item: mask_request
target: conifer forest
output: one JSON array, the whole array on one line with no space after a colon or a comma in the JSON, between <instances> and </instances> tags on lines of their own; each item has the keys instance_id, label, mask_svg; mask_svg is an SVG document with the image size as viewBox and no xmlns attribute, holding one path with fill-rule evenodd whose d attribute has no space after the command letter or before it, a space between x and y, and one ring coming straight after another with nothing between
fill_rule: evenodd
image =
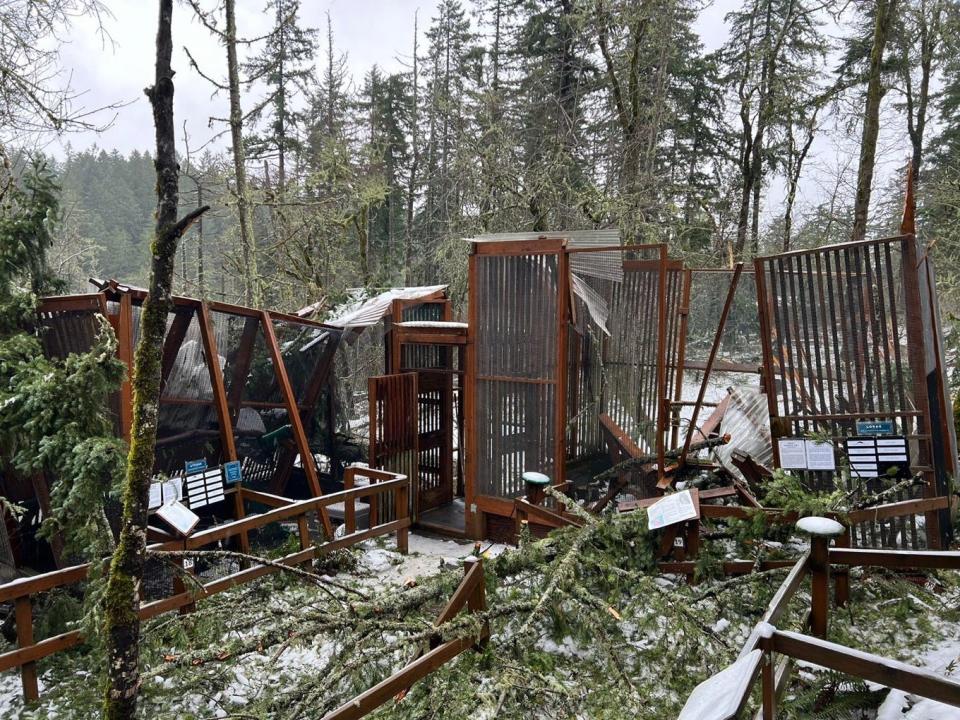
<instances>
[{"instance_id":1,"label":"conifer forest","mask_svg":"<svg viewBox=\"0 0 960 720\"><path fill-rule=\"evenodd\" d=\"M932 0L0 0L0 719L211 720L805 719L960 720L960 453L960 1Z\"/></svg>"}]
</instances>

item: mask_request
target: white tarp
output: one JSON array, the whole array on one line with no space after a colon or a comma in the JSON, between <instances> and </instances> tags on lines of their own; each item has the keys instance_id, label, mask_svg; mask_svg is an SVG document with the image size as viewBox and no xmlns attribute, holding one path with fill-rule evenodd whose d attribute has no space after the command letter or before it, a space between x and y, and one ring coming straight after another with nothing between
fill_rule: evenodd
<instances>
[{"instance_id":1,"label":"white tarp","mask_svg":"<svg viewBox=\"0 0 960 720\"><path fill-rule=\"evenodd\" d=\"M609 315L609 307L605 299L584 280L575 273L571 273L571 286L574 294L582 300L589 314L598 327L609 337L610 333L606 326Z\"/></svg>"}]
</instances>

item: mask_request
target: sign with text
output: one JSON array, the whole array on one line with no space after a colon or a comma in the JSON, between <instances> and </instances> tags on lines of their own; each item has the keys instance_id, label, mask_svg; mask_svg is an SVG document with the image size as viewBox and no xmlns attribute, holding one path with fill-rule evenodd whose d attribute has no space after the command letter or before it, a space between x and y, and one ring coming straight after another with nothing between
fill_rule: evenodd
<instances>
[{"instance_id":1,"label":"sign with text","mask_svg":"<svg viewBox=\"0 0 960 720\"><path fill-rule=\"evenodd\" d=\"M189 460L184 462L185 472L188 476L189 475L201 472L207 469L208 466L205 458L203 459Z\"/></svg>"},{"instance_id":2,"label":"sign with text","mask_svg":"<svg viewBox=\"0 0 960 720\"><path fill-rule=\"evenodd\" d=\"M238 461L233 461L224 464L223 467L224 480L227 485L236 484L241 482L242 478L241 463Z\"/></svg>"},{"instance_id":3,"label":"sign with text","mask_svg":"<svg viewBox=\"0 0 960 720\"><path fill-rule=\"evenodd\" d=\"M780 467L783 469L807 469L807 465L805 440L793 438L782 438L777 440L779 449Z\"/></svg>"},{"instance_id":4,"label":"sign with text","mask_svg":"<svg viewBox=\"0 0 960 720\"><path fill-rule=\"evenodd\" d=\"M156 513L162 520L179 533L184 536L189 535L199 522L200 518L182 503L176 501L161 506Z\"/></svg>"},{"instance_id":5,"label":"sign with text","mask_svg":"<svg viewBox=\"0 0 960 720\"><path fill-rule=\"evenodd\" d=\"M191 508L198 508L222 501L225 496L223 478L220 468L209 469L197 474L189 475L185 478L187 499Z\"/></svg>"},{"instance_id":6,"label":"sign with text","mask_svg":"<svg viewBox=\"0 0 960 720\"><path fill-rule=\"evenodd\" d=\"M158 509L161 505L181 500L182 498L182 479L178 477L164 481L151 483L149 497L148 509L151 511Z\"/></svg>"},{"instance_id":7,"label":"sign with text","mask_svg":"<svg viewBox=\"0 0 960 720\"><path fill-rule=\"evenodd\" d=\"M690 490L686 490L665 496L648 508L648 529L653 530L677 523L695 519L699 517L698 509Z\"/></svg>"},{"instance_id":8,"label":"sign with text","mask_svg":"<svg viewBox=\"0 0 960 720\"><path fill-rule=\"evenodd\" d=\"M856 421L856 430L858 435L871 435L875 436L880 435L893 435L895 431L894 420L869 420L865 421Z\"/></svg>"},{"instance_id":9,"label":"sign with text","mask_svg":"<svg viewBox=\"0 0 960 720\"><path fill-rule=\"evenodd\" d=\"M846 439L846 447L852 478L869 479L883 477L905 479L910 477L910 462L908 441L905 436L857 436Z\"/></svg>"},{"instance_id":10,"label":"sign with text","mask_svg":"<svg viewBox=\"0 0 960 720\"><path fill-rule=\"evenodd\" d=\"M833 444L814 441L809 439L805 441L805 451L806 455L807 469L813 471L832 471L836 469L836 464Z\"/></svg>"},{"instance_id":11,"label":"sign with text","mask_svg":"<svg viewBox=\"0 0 960 720\"><path fill-rule=\"evenodd\" d=\"M781 469L789 469L819 471L832 471L836 469L834 449L832 444L801 438L779 438L778 445Z\"/></svg>"}]
</instances>

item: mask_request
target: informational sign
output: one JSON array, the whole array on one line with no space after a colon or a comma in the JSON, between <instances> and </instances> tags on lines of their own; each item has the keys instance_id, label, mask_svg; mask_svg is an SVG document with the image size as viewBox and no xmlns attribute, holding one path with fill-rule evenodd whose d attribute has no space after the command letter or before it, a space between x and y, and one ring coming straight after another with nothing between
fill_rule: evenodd
<instances>
[{"instance_id":1,"label":"informational sign","mask_svg":"<svg viewBox=\"0 0 960 720\"><path fill-rule=\"evenodd\" d=\"M183 536L189 535L196 526L200 518L188 508L178 501L162 505L156 512L156 516L160 518L171 527Z\"/></svg>"},{"instance_id":2,"label":"informational sign","mask_svg":"<svg viewBox=\"0 0 960 720\"><path fill-rule=\"evenodd\" d=\"M169 480L157 482L153 482L150 487L149 502L148 509L151 511L158 509L161 505L172 502L182 500L182 479L178 477Z\"/></svg>"},{"instance_id":3,"label":"informational sign","mask_svg":"<svg viewBox=\"0 0 960 720\"><path fill-rule=\"evenodd\" d=\"M686 490L665 496L648 508L648 529L653 530L677 523L698 518L699 514L690 490Z\"/></svg>"},{"instance_id":4,"label":"informational sign","mask_svg":"<svg viewBox=\"0 0 960 720\"><path fill-rule=\"evenodd\" d=\"M781 469L807 469L806 441L803 439L780 438L778 441L780 464Z\"/></svg>"},{"instance_id":5,"label":"informational sign","mask_svg":"<svg viewBox=\"0 0 960 720\"><path fill-rule=\"evenodd\" d=\"M240 483L242 478L241 465L240 461L232 461L223 465L224 482L228 485Z\"/></svg>"},{"instance_id":6,"label":"informational sign","mask_svg":"<svg viewBox=\"0 0 960 720\"><path fill-rule=\"evenodd\" d=\"M856 421L856 428L857 434L863 436L878 436L882 435L886 436L893 435L895 431L894 420L868 420L866 421Z\"/></svg>"},{"instance_id":7,"label":"informational sign","mask_svg":"<svg viewBox=\"0 0 960 720\"><path fill-rule=\"evenodd\" d=\"M220 468L209 469L197 474L189 475L185 478L187 499L191 508L198 508L222 501L225 495L223 479Z\"/></svg>"},{"instance_id":8,"label":"informational sign","mask_svg":"<svg viewBox=\"0 0 960 720\"><path fill-rule=\"evenodd\" d=\"M846 439L846 446L852 477L866 479L882 477L906 479L910 477L910 463L908 442L905 436L878 436L872 437L859 436Z\"/></svg>"},{"instance_id":9,"label":"informational sign","mask_svg":"<svg viewBox=\"0 0 960 720\"><path fill-rule=\"evenodd\" d=\"M809 439L805 441L805 451L806 455L807 469L813 471L832 471L836 469L836 464L833 444L814 441Z\"/></svg>"},{"instance_id":10,"label":"informational sign","mask_svg":"<svg viewBox=\"0 0 960 720\"><path fill-rule=\"evenodd\" d=\"M191 558L183 558L183 569L187 571L193 570L195 566L195 561Z\"/></svg>"},{"instance_id":11,"label":"informational sign","mask_svg":"<svg viewBox=\"0 0 960 720\"><path fill-rule=\"evenodd\" d=\"M185 474L190 475L202 472L208 468L206 458L200 459L185 461Z\"/></svg>"},{"instance_id":12,"label":"informational sign","mask_svg":"<svg viewBox=\"0 0 960 720\"><path fill-rule=\"evenodd\" d=\"M834 449L833 444L802 438L779 438L778 444L781 469L789 469L819 471L832 471L836 469Z\"/></svg>"}]
</instances>

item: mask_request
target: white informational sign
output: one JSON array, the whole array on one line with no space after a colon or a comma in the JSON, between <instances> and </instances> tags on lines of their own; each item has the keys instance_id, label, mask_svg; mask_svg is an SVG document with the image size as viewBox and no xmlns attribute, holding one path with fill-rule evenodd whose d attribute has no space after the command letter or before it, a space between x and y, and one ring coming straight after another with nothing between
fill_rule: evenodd
<instances>
[{"instance_id":1,"label":"white informational sign","mask_svg":"<svg viewBox=\"0 0 960 720\"><path fill-rule=\"evenodd\" d=\"M648 515L648 528L652 530L699 517L698 512L693 500L690 489L665 496L652 505L647 509Z\"/></svg>"},{"instance_id":2,"label":"white informational sign","mask_svg":"<svg viewBox=\"0 0 960 720\"><path fill-rule=\"evenodd\" d=\"M910 477L910 460L907 440L905 436L849 437L846 444L851 476L856 479L869 479L891 476L904 479Z\"/></svg>"},{"instance_id":3,"label":"white informational sign","mask_svg":"<svg viewBox=\"0 0 960 720\"><path fill-rule=\"evenodd\" d=\"M152 511L158 508L162 505L162 491L163 483L157 482L150 484L149 492L148 509Z\"/></svg>"},{"instance_id":4,"label":"white informational sign","mask_svg":"<svg viewBox=\"0 0 960 720\"><path fill-rule=\"evenodd\" d=\"M182 500L182 479L178 477L162 482L155 482L151 484L150 489L148 509L151 511L158 509L161 505Z\"/></svg>"},{"instance_id":5,"label":"white informational sign","mask_svg":"<svg viewBox=\"0 0 960 720\"><path fill-rule=\"evenodd\" d=\"M805 440L805 446L807 470L828 471L832 471L836 470L836 465L833 445L829 443L823 443L811 440Z\"/></svg>"},{"instance_id":6,"label":"white informational sign","mask_svg":"<svg viewBox=\"0 0 960 720\"><path fill-rule=\"evenodd\" d=\"M804 439L788 438L781 438L777 440L779 452L780 466L783 469L807 469L806 441Z\"/></svg>"},{"instance_id":7,"label":"white informational sign","mask_svg":"<svg viewBox=\"0 0 960 720\"><path fill-rule=\"evenodd\" d=\"M225 496L223 477L220 468L216 467L194 475L188 475L185 480L188 500L191 508L197 508L212 504L223 500Z\"/></svg>"},{"instance_id":8,"label":"white informational sign","mask_svg":"<svg viewBox=\"0 0 960 720\"><path fill-rule=\"evenodd\" d=\"M188 508L178 501L163 505L157 510L156 515L183 536L189 535L197 524L200 518Z\"/></svg>"}]
</instances>

